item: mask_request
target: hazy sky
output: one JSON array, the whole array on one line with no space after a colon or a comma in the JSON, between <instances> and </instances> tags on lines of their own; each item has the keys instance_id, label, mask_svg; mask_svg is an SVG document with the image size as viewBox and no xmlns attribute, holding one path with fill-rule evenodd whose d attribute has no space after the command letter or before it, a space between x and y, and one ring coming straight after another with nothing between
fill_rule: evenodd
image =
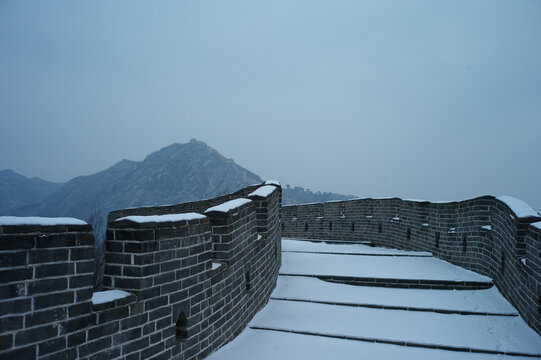
<instances>
[{"instance_id":1,"label":"hazy sky","mask_svg":"<svg viewBox=\"0 0 541 360\"><path fill-rule=\"evenodd\" d=\"M75 176L100 171L124 158L135 160L172 143L198 138L262 177L319 190L366 196L395 196L433 200L459 199L486 194L517 196L541 211L541 0L479 0L269 1L0 1L0 6L0 169L11 168L26 176L39 176L50 181L65 181Z\"/></svg>"}]
</instances>

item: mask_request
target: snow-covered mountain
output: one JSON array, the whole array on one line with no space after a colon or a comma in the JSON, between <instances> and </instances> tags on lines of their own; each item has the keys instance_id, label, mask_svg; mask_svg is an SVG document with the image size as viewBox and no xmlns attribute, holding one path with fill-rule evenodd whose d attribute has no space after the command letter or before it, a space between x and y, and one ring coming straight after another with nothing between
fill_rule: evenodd
<instances>
[{"instance_id":1,"label":"snow-covered mountain","mask_svg":"<svg viewBox=\"0 0 541 360\"><path fill-rule=\"evenodd\" d=\"M79 176L63 184L50 183L39 178L29 179L10 170L0 172L0 215L11 215L68 216L87 219L92 210L99 210L103 217L112 210L123 208L170 204L199 200L235 191L243 187L262 182L260 177L235 163L232 159L228 159L203 142L192 139L189 143L183 144L176 143L150 154L142 162L123 160L108 169L89 176ZM283 198L285 203L302 203L344 199L350 197L329 193L313 193L300 187L288 188L284 189Z\"/></svg>"}]
</instances>

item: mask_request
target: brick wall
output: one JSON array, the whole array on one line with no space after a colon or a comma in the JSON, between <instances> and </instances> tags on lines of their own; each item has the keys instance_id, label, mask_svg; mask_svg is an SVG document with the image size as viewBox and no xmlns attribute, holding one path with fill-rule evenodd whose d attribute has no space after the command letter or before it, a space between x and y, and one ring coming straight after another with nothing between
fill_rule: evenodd
<instances>
[{"instance_id":1,"label":"brick wall","mask_svg":"<svg viewBox=\"0 0 541 360\"><path fill-rule=\"evenodd\" d=\"M280 244L281 234L280 217L281 189L279 185L268 197L252 196L250 201L227 212L208 212L204 218L171 222L150 222L114 221L123 215L156 215L192 211L203 213L209 207L240 196L247 196L260 186L251 186L232 195L193 203L161 207L122 210L110 214L105 246L104 290L123 290L132 294L124 298L97 305L92 305L93 242L90 226L22 226L0 227L0 358L83 359L201 359L238 335L257 311L265 305L275 285L280 264ZM213 262L222 265L213 270Z\"/></svg>"},{"instance_id":2,"label":"brick wall","mask_svg":"<svg viewBox=\"0 0 541 360\"><path fill-rule=\"evenodd\" d=\"M22 226L0 226L0 359L31 359L39 357L46 359L51 353L53 358L75 358L76 346L80 344L75 340L80 330L92 325L96 316L92 311L94 241L90 225L47 226L20 225Z\"/></svg>"},{"instance_id":3,"label":"brick wall","mask_svg":"<svg viewBox=\"0 0 541 360\"><path fill-rule=\"evenodd\" d=\"M440 203L401 200L397 198L381 199L361 199L314 204L286 206L282 208L282 229L284 237L338 240L364 240L373 242L377 246L395 247L408 250L429 251L438 257L463 267L491 277L500 291L518 310L526 322L541 334L541 250L540 229L529 224L541 219L537 217L520 218L503 202L491 196L485 196L460 202Z\"/></svg>"}]
</instances>

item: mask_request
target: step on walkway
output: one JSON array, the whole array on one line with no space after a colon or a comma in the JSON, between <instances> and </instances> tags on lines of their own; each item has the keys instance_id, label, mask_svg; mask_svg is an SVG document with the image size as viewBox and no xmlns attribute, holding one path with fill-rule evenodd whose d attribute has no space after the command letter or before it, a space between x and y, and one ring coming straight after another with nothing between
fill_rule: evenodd
<instances>
[{"instance_id":1,"label":"step on walkway","mask_svg":"<svg viewBox=\"0 0 541 360\"><path fill-rule=\"evenodd\" d=\"M283 239L282 267L277 285L266 307L254 317L245 331L234 340L208 357L213 360L224 359L385 359L511 359L541 358L541 337L524 323L516 311L499 293L489 278L421 253L376 248L363 245L330 244ZM360 286L344 284L340 279L348 279L349 283L364 284L368 281L377 286ZM456 290L462 284L479 285L468 289ZM404 288L404 282L415 285L411 288ZM433 284L437 289L426 289L428 283Z\"/></svg>"}]
</instances>

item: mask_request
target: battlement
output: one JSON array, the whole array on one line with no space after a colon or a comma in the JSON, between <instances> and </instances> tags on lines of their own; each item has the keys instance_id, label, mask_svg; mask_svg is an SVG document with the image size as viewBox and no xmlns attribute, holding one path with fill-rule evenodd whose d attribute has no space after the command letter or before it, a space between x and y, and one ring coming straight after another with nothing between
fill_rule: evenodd
<instances>
[{"instance_id":1,"label":"battlement","mask_svg":"<svg viewBox=\"0 0 541 360\"><path fill-rule=\"evenodd\" d=\"M0 226L0 358L135 359L201 359L238 335L259 309L265 305L275 285L280 264L280 216L281 186L264 184L249 187L232 194L192 203L115 211L110 214L105 245L104 292L93 293L93 274L94 241L89 224L29 224Z\"/></svg>"},{"instance_id":2,"label":"battlement","mask_svg":"<svg viewBox=\"0 0 541 360\"><path fill-rule=\"evenodd\" d=\"M334 240L362 240L371 241L374 245L408 250L427 251L442 259L492 278L500 291L518 311L529 325L541 334L541 229L540 216L521 201L506 197L483 196L478 198L458 202L436 203L414 200L403 200L398 198L376 199L361 199L304 205L284 206L282 210L282 232L285 237Z\"/></svg>"}]
</instances>

